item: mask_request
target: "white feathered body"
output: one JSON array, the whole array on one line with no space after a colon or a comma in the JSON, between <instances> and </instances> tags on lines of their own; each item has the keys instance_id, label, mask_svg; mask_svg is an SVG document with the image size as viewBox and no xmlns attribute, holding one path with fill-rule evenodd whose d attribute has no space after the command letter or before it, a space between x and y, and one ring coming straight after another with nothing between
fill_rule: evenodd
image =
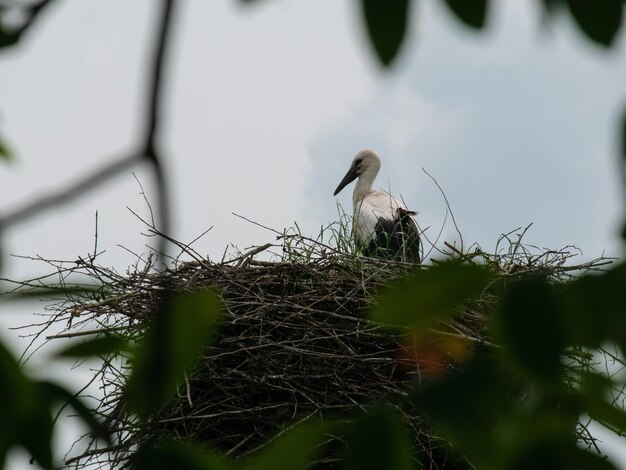
<instances>
[{"instance_id":1,"label":"white feathered body","mask_svg":"<svg viewBox=\"0 0 626 470\"><path fill-rule=\"evenodd\" d=\"M380 190L371 190L363 194L358 194L355 192L353 204L354 229L357 240L364 244L369 243L373 237L380 218L390 220L394 220L398 218L398 208L407 209L401 203L387 192Z\"/></svg>"}]
</instances>

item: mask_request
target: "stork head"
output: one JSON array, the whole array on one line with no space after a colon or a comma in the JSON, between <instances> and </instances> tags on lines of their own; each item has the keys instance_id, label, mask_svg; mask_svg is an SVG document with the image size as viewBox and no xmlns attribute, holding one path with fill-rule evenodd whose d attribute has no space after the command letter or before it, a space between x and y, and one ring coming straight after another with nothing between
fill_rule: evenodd
<instances>
[{"instance_id":1,"label":"stork head","mask_svg":"<svg viewBox=\"0 0 626 470\"><path fill-rule=\"evenodd\" d=\"M334 193L335 196L346 186L357 178L362 177L367 178L370 185L372 184L374 179L378 173L381 163L379 156L373 150L367 149L357 153L352 162L350 168L336 189Z\"/></svg>"}]
</instances>

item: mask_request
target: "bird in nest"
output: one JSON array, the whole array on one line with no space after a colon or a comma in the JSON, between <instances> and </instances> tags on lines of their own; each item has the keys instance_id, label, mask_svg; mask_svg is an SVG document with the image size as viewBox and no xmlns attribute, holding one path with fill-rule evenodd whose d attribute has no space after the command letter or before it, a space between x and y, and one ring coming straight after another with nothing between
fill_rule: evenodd
<instances>
[{"instance_id":1,"label":"bird in nest","mask_svg":"<svg viewBox=\"0 0 626 470\"><path fill-rule=\"evenodd\" d=\"M353 181L357 180L353 194L353 231L357 244L366 256L377 257L413 263L420 263L420 242L419 231L413 217L416 213L409 210L393 196L385 191L372 189L373 183L381 167L381 161L378 155L372 150L367 149L357 153L352 162L350 168L334 192L335 196L346 186Z\"/></svg>"}]
</instances>

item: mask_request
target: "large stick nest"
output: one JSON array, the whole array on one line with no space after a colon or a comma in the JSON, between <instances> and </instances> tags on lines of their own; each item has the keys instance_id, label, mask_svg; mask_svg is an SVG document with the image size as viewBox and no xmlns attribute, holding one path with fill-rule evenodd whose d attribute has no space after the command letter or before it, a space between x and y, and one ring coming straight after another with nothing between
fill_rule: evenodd
<instances>
[{"instance_id":1,"label":"large stick nest","mask_svg":"<svg viewBox=\"0 0 626 470\"><path fill-rule=\"evenodd\" d=\"M385 279L385 274L373 272L367 277L341 264L332 263L311 265L282 263L260 266L234 267L188 263L177 270L180 277L172 283L177 290L209 285L216 288L224 301L225 311L218 339L207 349L195 371L181 389L181 394L151 423L154 429L144 432L182 436L209 443L232 456L242 457L259 448L289 424L319 416L347 416L360 406L379 400L394 403L405 415L417 438L428 440L418 416L402 407L406 386L413 381L418 371L415 364L403 359L401 337L388 334L381 327L366 320L366 310L377 288Z\"/></svg>"},{"instance_id":2,"label":"large stick nest","mask_svg":"<svg viewBox=\"0 0 626 470\"><path fill-rule=\"evenodd\" d=\"M297 241L310 249L304 256L283 238L281 262L255 261L253 255L260 250L227 262L213 263L201 258L186 245L178 244L196 260L176 263L174 268L155 272L152 257L123 276L95 264L95 256L71 264L53 263L63 280L80 273L104 286L98 294L71 296L53 307L53 317L46 325L68 321L68 331L53 338L87 335L95 331L114 331L135 339L146 327L164 291L188 292L206 286L216 289L223 302L224 309L217 339L207 346L197 365L169 402L149 423L140 425L127 414L122 396L128 371L124 357L107 357L93 379L100 382L104 397L96 409L115 432L116 442L112 447L101 447L93 440L82 454L67 461L80 469L92 466L121 467L131 464L138 445L168 436L205 443L232 457L241 458L251 454L296 423L315 418L347 417L367 404L383 401L395 407L403 417L415 440L415 459L428 462L429 468L466 468L468 464L448 457L445 443L432 435L427 424L406 399L408 387L420 380L423 373L436 369L455 367L454 355L437 345L438 354L421 355L410 347L401 331L394 333L367 319L367 311L380 288L411 271L428 268L327 252L326 246L302 238ZM569 276L570 271L596 269L604 263L602 259L580 266L565 266L572 253L568 250L533 253L518 243L493 256L477 251L467 259L478 257L502 276L517 276L540 272L557 279ZM483 327L497 300L487 293L465 307L455 321L441 325L438 337L457 338L472 348L489 341ZM331 468L341 460L343 441L337 436L317 465ZM447 254L459 257L458 249Z\"/></svg>"}]
</instances>

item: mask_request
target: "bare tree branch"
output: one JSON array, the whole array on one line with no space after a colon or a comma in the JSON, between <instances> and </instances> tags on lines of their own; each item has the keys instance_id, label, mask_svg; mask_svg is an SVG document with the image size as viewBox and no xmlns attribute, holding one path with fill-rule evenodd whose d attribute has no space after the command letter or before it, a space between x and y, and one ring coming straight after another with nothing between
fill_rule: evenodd
<instances>
[{"instance_id":1,"label":"bare tree branch","mask_svg":"<svg viewBox=\"0 0 626 470\"><path fill-rule=\"evenodd\" d=\"M66 188L38 197L33 201L7 214L0 217L0 231L20 223L55 207L63 205L91 190L102 185L110 179L144 160L150 161L153 165L155 172L156 185L158 189L158 200L161 230L165 233L169 233L170 217L169 201L166 178L162 166L162 159L157 143L159 116L160 111L165 53L171 27L174 0L163 0L162 11L157 28L154 53L149 82L148 107L146 117L147 128L141 151L114 161L88 175ZM22 33L34 19L51 0L44 0L31 8L31 17L23 27L12 33L18 35ZM164 240L159 251L165 254L166 244Z\"/></svg>"},{"instance_id":2,"label":"bare tree branch","mask_svg":"<svg viewBox=\"0 0 626 470\"><path fill-rule=\"evenodd\" d=\"M35 200L3 216L0 216L0 230L16 225L52 208L66 204L84 193L104 184L110 179L145 159L143 155L130 155L114 161L88 175L71 185L55 192L38 196Z\"/></svg>"},{"instance_id":3,"label":"bare tree branch","mask_svg":"<svg viewBox=\"0 0 626 470\"><path fill-rule=\"evenodd\" d=\"M0 48L14 45L16 43L20 40L23 33L24 33L34 24L40 13L44 11L45 7L49 6L52 2L52 0L41 0L40 2L24 8L24 12L28 17L25 22L13 31L5 31L0 24Z\"/></svg>"},{"instance_id":4,"label":"bare tree branch","mask_svg":"<svg viewBox=\"0 0 626 470\"><path fill-rule=\"evenodd\" d=\"M162 155L157 141L162 98L163 74L167 45L171 30L174 6L174 0L162 0L162 11L157 32L156 44L153 53L152 71L149 88L147 117L146 118L147 126L144 147L144 155L153 165L155 173L156 185L158 189L158 203L160 219L160 230L164 233L171 233L170 224L169 192L162 162ZM165 239L161 239L159 253L166 253L167 244Z\"/></svg>"}]
</instances>

